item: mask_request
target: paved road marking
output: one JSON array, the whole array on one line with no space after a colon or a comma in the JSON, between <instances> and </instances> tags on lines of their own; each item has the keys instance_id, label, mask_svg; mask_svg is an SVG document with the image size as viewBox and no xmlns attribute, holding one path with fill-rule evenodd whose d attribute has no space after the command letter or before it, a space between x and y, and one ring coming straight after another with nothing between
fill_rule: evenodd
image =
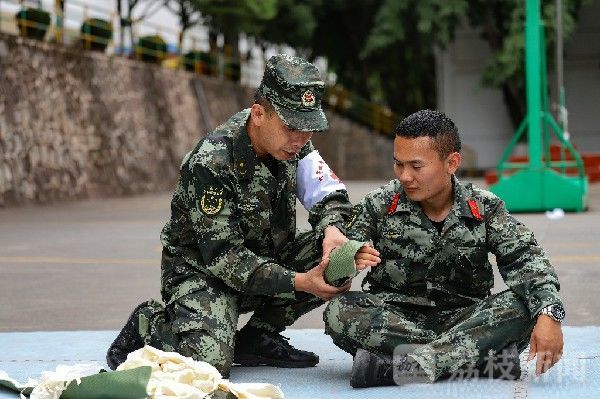
<instances>
[{"instance_id":1,"label":"paved road marking","mask_svg":"<svg viewBox=\"0 0 600 399\"><path fill-rule=\"evenodd\" d=\"M598 242L568 242L548 241L541 241L542 246L545 248L553 248L557 247L564 248L581 248L598 247Z\"/></svg>"},{"instance_id":2,"label":"paved road marking","mask_svg":"<svg viewBox=\"0 0 600 399\"><path fill-rule=\"evenodd\" d=\"M581 263L596 262L600 262L600 255L558 255L552 256L551 254L550 260L554 262L562 262Z\"/></svg>"}]
</instances>

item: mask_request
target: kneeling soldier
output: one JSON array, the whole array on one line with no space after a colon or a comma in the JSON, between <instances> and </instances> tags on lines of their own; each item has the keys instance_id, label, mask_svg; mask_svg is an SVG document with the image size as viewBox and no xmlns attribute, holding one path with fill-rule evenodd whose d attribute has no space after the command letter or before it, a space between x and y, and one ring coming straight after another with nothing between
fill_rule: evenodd
<instances>
[{"instance_id":1,"label":"kneeling soldier","mask_svg":"<svg viewBox=\"0 0 600 399\"><path fill-rule=\"evenodd\" d=\"M161 293L164 305L155 301L145 302L137 307L107 352L107 363L113 370L126 359L127 354L147 344L213 364L223 375L228 376L233 362L244 365L266 365L284 367L310 367L318 363L317 354L293 348L280 333L302 315L349 288L349 284L338 288L325 283L323 276L330 250L348 241L340 229L351 208L345 187L328 167L310 142L313 132L327 130L328 124L321 107L324 85L315 66L297 57L278 55L269 60L253 106L236 114L198 143L182 162L179 182L171 203L171 218L162 231ZM296 197L309 211L309 220L314 230L296 235ZM252 318L242 330L236 332L239 313L254 311Z\"/></svg>"}]
</instances>

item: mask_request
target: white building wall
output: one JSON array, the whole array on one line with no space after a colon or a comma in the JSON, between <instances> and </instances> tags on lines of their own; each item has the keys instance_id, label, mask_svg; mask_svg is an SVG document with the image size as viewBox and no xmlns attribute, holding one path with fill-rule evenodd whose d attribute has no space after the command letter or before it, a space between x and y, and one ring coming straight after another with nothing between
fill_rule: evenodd
<instances>
[{"instance_id":1,"label":"white building wall","mask_svg":"<svg viewBox=\"0 0 600 399\"><path fill-rule=\"evenodd\" d=\"M455 41L437 54L438 94L438 108L448 114L457 124L464 144L475 152L477 168L486 169L495 167L514 132L500 90L484 87L481 83L481 76L490 53L488 46L475 31L464 26L457 31ZM600 152L600 21L600 1L582 8L577 30L569 41L565 43L565 74L566 100L569 113L569 127L573 142L581 152ZM547 77L553 90L555 86L555 77L552 73ZM551 105L555 100L553 94L550 99Z\"/></svg>"}]
</instances>

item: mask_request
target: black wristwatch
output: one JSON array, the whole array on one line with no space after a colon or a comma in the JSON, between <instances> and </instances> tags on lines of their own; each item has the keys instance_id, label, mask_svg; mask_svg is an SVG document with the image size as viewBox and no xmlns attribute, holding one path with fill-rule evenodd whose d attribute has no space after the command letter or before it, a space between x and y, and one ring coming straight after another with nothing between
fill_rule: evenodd
<instances>
[{"instance_id":1,"label":"black wristwatch","mask_svg":"<svg viewBox=\"0 0 600 399\"><path fill-rule=\"evenodd\" d=\"M565 317L566 313L564 308L562 305L558 304L553 304L544 308L539 312L538 316L542 314L548 315L550 317L554 320L558 322L562 322L562 321Z\"/></svg>"}]
</instances>

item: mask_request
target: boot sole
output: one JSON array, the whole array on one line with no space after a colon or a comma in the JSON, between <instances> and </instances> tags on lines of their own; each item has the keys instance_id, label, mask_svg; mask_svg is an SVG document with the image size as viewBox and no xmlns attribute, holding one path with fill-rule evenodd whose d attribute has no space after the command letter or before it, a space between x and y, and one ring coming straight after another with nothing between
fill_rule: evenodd
<instances>
[{"instance_id":1,"label":"boot sole","mask_svg":"<svg viewBox=\"0 0 600 399\"><path fill-rule=\"evenodd\" d=\"M293 362L286 360L269 358L263 357L259 355L246 355L242 354L234 357L234 363L238 364L238 365L247 367L268 366L283 368L302 368L313 367L317 365L319 361Z\"/></svg>"},{"instance_id":2,"label":"boot sole","mask_svg":"<svg viewBox=\"0 0 600 399\"><path fill-rule=\"evenodd\" d=\"M370 354L366 351L362 349L358 349L355 355L352 368L351 374L350 385L354 388L362 388L371 386L367 384L364 368L360 367L359 368L359 364L368 364L367 370L371 367L370 362Z\"/></svg>"}]
</instances>

